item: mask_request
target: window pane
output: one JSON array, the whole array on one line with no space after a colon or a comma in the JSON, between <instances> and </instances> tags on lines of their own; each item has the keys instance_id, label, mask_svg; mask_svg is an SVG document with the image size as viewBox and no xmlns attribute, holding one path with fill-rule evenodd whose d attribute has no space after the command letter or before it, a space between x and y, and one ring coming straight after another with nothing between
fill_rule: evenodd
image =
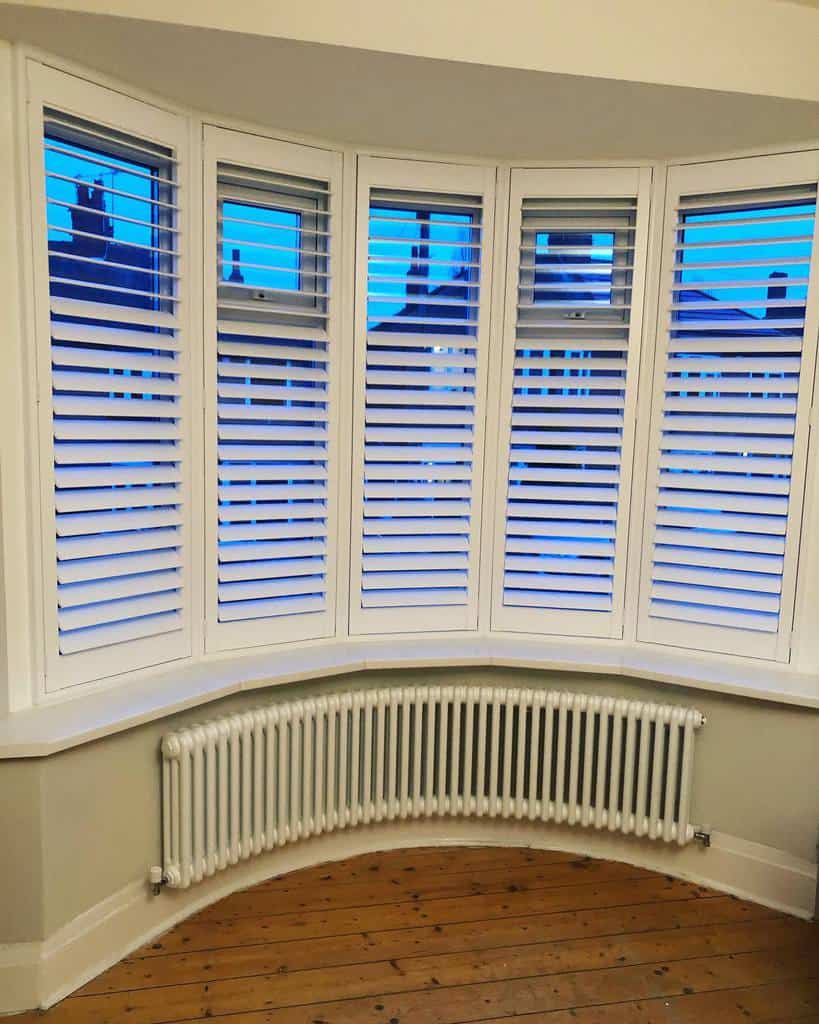
<instances>
[{"instance_id":1,"label":"window pane","mask_svg":"<svg viewBox=\"0 0 819 1024\"><path fill-rule=\"evenodd\" d=\"M571 231L537 232L535 244L534 302L558 301L565 303L571 301L604 305L611 304L612 271L614 260L614 234ZM608 289L583 290L583 285L609 285ZM565 291L565 284L577 284L577 290ZM563 285L559 290L548 286Z\"/></svg>"},{"instance_id":2,"label":"window pane","mask_svg":"<svg viewBox=\"0 0 819 1024\"><path fill-rule=\"evenodd\" d=\"M57 128L46 130L45 153L49 264L53 295L147 309L165 308L162 297L172 293L172 275L165 273L173 246L167 186L168 167L127 160L106 149L95 149L67 140Z\"/></svg>"},{"instance_id":3,"label":"window pane","mask_svg":"<svg viewBox=\"0 0 819 1024\"><path fill-rule=\"evenodd\" d=\"M298 291L301 286L301 255L298 250L302 247L302 215L296 212L224 200L222 211L223 230L221 260L221 280L226 283L252 285L260 288Z\"/></svg>"},{"instance_id":4,"label":"window pane","mask_svg":"<svg viewBox=\"0 0 819 1024\"><path fill-rule=\"evenodd\" d=\"M371 206L369 255L368 330L403 330L402 321L414 324L412 329L420 333L470 333L475 329L463 320L476 319L474 309L468 314L463 306L477 282L477 268L471 264L475 234L470 214L435 212L426 208L407 209ZM416 322L426 318L431 322L425 324Z\"/></svg>"}]
</instances>

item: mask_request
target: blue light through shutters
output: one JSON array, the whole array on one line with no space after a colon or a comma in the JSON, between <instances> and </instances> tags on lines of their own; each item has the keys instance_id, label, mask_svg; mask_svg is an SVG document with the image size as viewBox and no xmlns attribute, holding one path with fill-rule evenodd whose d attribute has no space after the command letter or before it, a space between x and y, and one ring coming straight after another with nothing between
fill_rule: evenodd
<instances>
[{"instance_id":1,"label":"blue light through shutters","mask_svg":"<svg viewBox=\"0 0 819 1024\"><path fill-rule=\"evenodd\" d=\"M115 671L124 671L186 653L181 647L185 598L183 591L180 330L178 256L179 228L175 160L172 150L48 110L44 111L45 207L48 252L58 647L60 656L79 655L119 644ZM77 669L76 681L101 672L99 661L96 672ZM124 645L143 641L138 652Z\"/></svg>"},{"instance_id":2,"label":"blue light through shutters","mask_svg":"<svg viewBox=\"0 0 819 1024\"><path fill-rule=\"evenodd\" d=\"M470 550L474 518L475 439L476 435L481 244L484 215L481 198L468 195L447 195L381 188L370 190L368 219L362 561L360 601L361 609L425 609L465 607L469 601ZM442 628L440 618L427 611L429 628Z\"/></svg>"},{"instance_id":3,"label":"blue light through shutters","mask_svg":"<svg viewBox=\"0 0 819 1024\"><path fill-rule=\"evenodd\" d=\"M505 468L506 497L501 608L496 608L495 623L511 629L607 636L620 629L614 620L618 539L621 515L625 420L631 343L638 200L636 196L537 197L527 193L520 200L520 230L517 248L517 301L510 297L511 363L510 426Z\"/></svg>"},{"instance_id":4,"label":"blue light through shutters","mask_svg":"<svg viewBox=\"0 0 819 1024\"><path fill-rule=\"evenodd\" d=\"M234 624L324 611L327 606L329 389L328 362L330 187L326 181L218 164L217 305L218 583L218 622Z\"/></svg>"},{"instance_id":5,"label":"blue light through shutters","mask_svg":"<svg viewBox=\"0 0 819 1024\"><path fill-rule=\"evenodd\" d=\"M780 634L793 488L808 283L816 207L816 185L702 195L682 195L677 203L670 322L663 368L664 378L655 500L655 522L648 613L653 623L650 638L671 637L674 624L692 624L701 649L777 657L776 639Z\"/></svg>"}]
</instances>

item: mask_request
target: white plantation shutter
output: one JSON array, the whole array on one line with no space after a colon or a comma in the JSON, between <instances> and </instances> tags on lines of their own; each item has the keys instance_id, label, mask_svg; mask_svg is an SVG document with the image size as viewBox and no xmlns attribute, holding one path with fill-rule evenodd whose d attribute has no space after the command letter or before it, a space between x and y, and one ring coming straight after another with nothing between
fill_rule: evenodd
<instances>
[{"instance_id":1,"label":"white plantation shutter","mask_svg":"<svg viewBox=\"0 0 819 1024\"><path fill-rule=\"evenodd\" d=\"M319 638L333 631L335 499L331 384L336 360L334 290L337 261L331 254L335 240L339 160L336 155L209 128L206 139L211 209L215 224L210 272L213 303L208 335L214 339L215 411L212 437L216 471L211 499L214 583L209 610L208 644L214 648Z\"/></svg>"},{"instance_id":2,"label":"white plantation shutter","mask_svg":"<svg viewBox=\"0 0 819 1024\"><path fill-rule=\"evenodd\" d=\"M354 524L350 622L352 632L418 631L474 628L477 620L476 593L489 286L493 175L483 169L374 159L360 161L356 324L358 401L353 489Z\"/></svg>"},{"instance_id":3,"label":"white plantation shutter","mask_svg":"<svg viewBox=\"0 0 819 1024\"><path fill-rule=\"evenodd\" d=\"M806 154L679 169L672 172L667 217L652 463L647 496L650 525L644 568L640 639L763 658L788 659L817 326L817 296L808 283L816 259L815 232L817 157Z\"/></svg>"},{"instance_id":4,"label":"white plantation shutter","mask_svg":"<svg viewBox=\"0 0 819 1024\"><path fill-rule=\"evenodd\" d=\"M186 475L183 410L186 369L181 251L180 149L185 127L175 118L39 67L32 75L31 136L35 239L38 249L37 274L48 275L38 309L47 687L53 689L148 666L190 654ZM102 105L111 120L110 100L127 133L93 119ZM50 104L82 100L83 118ZM150 135L138 130L149 121Z\"/></svg>"},{"instance_id":5,"label":"white plantation shutter","mask_svg":"<svg viewBox=\"0 0 819 1024\"><path fill-rule=\"evenodd\" d=\"M507 300L504 340L504 388L502 405L493 625L500 629L616 637L622 634L624 562L644 275L650 173L631 169L597 170L516 170L512 172Z\"/></svg>"}]
</instances>

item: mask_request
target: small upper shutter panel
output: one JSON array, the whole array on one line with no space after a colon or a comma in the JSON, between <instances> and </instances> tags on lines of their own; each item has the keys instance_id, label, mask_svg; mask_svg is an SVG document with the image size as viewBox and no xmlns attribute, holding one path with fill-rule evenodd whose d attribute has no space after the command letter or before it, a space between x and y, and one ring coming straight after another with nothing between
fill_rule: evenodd
<instances>
[{"instance_id":1,"label":"small upper shutter panel","mask_svg":"<svg viewBox=\"0 0 819 1024\"><path fill-rule=\"evenodd\" d=\"M319 637L332 632L335 543L332 380L336 363L334 282L339 268L335 256L338 155L211 128L206 135L211 266L208 271L213 304L208 312L208 341L216 347L207 373L215 373L210 460L216 471L211 480L213 555L208 645L212 647L233 647Z\"/></svg>"},{"instance_id":2,"label":"small upper shutter panel","mask_svg":"<svg viewBox=\"0 0 819 1024\"><path fill-rule=\"evenodd\" d=\"M41 439L45 468L42 491L44 535L47 686L58 688L163 662L190 653L186 467L184 463L186 363L184 325L185 284L181 259L180 124L160 112L150 137L137 133L123 110L122 130L94 119L99 99L109 94L82 84L90 99L87 118L64 112L54 104L64 98L58 88L47 98L35 92L31 145L41 162L35 192L35 221L42 257L37 269L47 270L47 320L45 294L38 306L40 330Z\"/></svg>"},{"instance_id":3,"label":"small upper shutter panel","mask_svg":"<svg viewBox=\"0 0 819 1024\"><path fill-rule=\"evenodd\" d=\"M632 169L566 170L513 170L512 179L499 476L493 626L501 629L608 637L622 634L624 566L643 290L650 173Z\"/></svg>"},{"instance_id":4,"label":"small upper shutter panel","mask_svg":"<svg viewBox=\"0 0 819 1024\"><path fill-rule=\"evenodd\" d=\"M381 160L362 160L359 179L359 253L356 315L358 408L354 489L354 519L351 624L354 633L475 628L479 517L489 285L487 260L492 228L492 179L485 170Z\"/></svg>"},{"instance_id":5,"label":"small upper shutter panel","mask_svg":"<svg viewBox=\"0 0 819 1024\"><path fill-rule=\"evenodd\" d=\"M815 261L816 157L768 158L676 170L672 175L667 220L652 459L647 498L652 527L644 564L641 639L749 656L784 659L788 656L817 325L815 289L808 284Z\"/></svg>"}]
</instances>

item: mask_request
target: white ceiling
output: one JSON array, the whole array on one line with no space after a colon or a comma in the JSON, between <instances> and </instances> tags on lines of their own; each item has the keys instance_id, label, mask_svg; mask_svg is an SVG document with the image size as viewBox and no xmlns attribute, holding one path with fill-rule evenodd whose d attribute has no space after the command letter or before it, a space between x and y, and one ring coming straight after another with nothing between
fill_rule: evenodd
<instances>
[{"instance_id":1,"label":"white ceiling","mask_svg":"<svg viewBox=\"0 0 819 1024\"><path fill-rule=\"evenodd\" d=\"M44 10L0 3L0 36L25 41L164 96L218 116L239 118L267 128L360 145L524 160L677 157L819 139L819 104L749 95L484 66L106 16Z\"/></svg>"}]
</instances>

